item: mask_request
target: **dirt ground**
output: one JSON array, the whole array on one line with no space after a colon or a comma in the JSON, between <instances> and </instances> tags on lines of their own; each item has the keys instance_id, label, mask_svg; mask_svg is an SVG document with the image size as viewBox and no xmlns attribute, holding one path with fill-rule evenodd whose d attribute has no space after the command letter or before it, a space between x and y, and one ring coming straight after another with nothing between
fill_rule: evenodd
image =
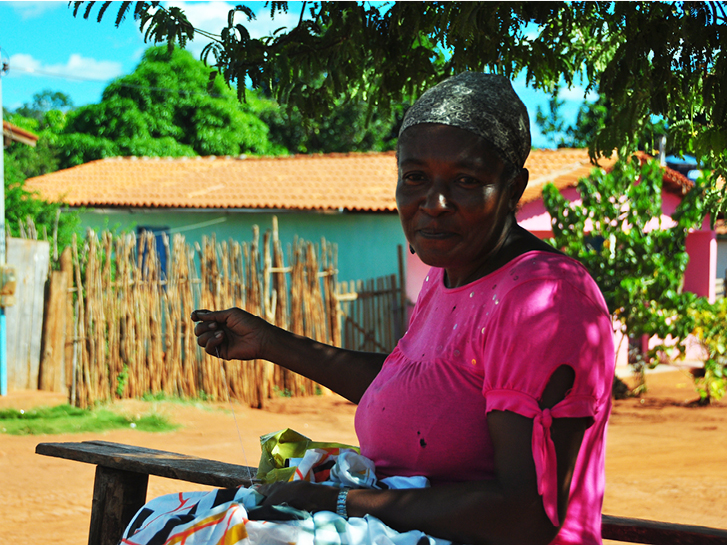
<instances>
[{"instance_id":1,"label":"dirt ground","mask_svg":"<svg viewBox=\"0 0 727 545\"><path fill-rule=\"evenodd\" d=\"M256 466L260 453L258 437L263 434L290 427L316 440L356 443L353 421L355 406L334 395L309 398L280 398L272 400L264 411L234 405L234 418L227 404L216 405L170 402L122 402L122 409L132 414L156 411L183 425L181 429L168 433L145 433L130 429L99 434L23 437L0 435L0 545L46 541L58 545L83 545L87 542L94 472L91 465L36 455L34 450L37 443L100 439L183 453L228 462ZM727 527L727 403L709 407L695 407L687 404L696 398L690 376L681 370L650 374L647 383L650 389L643 399L616 400L608 433L607 460L607 488L604 509L606 514L721 528ZM41 392L11 392L9 396L0 397L0 407L30 408L39 405L55 405L64 401L63 396ZM180 490L205 490L204 486L152 477L149 484L149 497Z\"/></svg>"}]
</instances>

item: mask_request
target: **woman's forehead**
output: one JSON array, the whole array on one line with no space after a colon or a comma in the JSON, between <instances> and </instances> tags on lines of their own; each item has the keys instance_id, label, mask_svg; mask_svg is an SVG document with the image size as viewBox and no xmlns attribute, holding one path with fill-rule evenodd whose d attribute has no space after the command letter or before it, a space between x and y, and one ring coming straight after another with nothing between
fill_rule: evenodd
<instances>
[{"instance_id":1,"label":"woman's forehead","mask_svg":"<svg viewBox=\"0 0 727 545\"><path fill-rule=\"evenodd\" d=\"M407 162L425 162L430 159L446 160L463 164L468 163L474 164L484 159L489 163L495 162L503 162L500 154L495 146L484 138L464 129L442 124L427 123L412 126L405 130L399 138L397 154L398 163Z\"/></svg>"}]
</instances>

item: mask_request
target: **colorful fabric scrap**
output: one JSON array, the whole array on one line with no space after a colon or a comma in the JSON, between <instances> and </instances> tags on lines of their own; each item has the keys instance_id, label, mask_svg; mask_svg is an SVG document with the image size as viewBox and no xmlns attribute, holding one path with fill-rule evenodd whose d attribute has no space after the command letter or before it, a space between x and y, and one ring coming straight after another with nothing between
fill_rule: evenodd
<instances>
[{"instance_id":1,"label":"colorful fabric scrap","mask_svg":"<svg viewBox=\"0 0 727 545\"><path fill-rule=\"evenodd\" d=\"M194 492L165 495L150 501L138 512L123 534L121 545L375 545L449 545L450 542L434 538L418 531L398 532L388 527L378 519L370 516L346 519L332 512L324 511L312 514L287 507L277 507L289 520L250 520L263 498L254 488L218 489L210 492ZM352 449L314 449L301 458L299 466L305 461L305 467L292 477L333 486L350 486L362 488L410 488L428 486L428 481L422 477L397 477L376 481L373 463ZM317 480L326 472L330 478L322 482ZM330 469L317 470L324 465Z\"/></svg>"}]
</instances>

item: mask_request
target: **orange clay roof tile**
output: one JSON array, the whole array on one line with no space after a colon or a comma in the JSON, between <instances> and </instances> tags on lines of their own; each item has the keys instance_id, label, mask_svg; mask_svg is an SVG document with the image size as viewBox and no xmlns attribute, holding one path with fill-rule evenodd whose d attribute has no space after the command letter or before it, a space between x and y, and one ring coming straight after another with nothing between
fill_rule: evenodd
<instances>
[{"instance_id":1,"label":"orange clay roof tile","mask_svg":"<svg viewBox=\"0 0 727 545\"><path fill-rule=\"evenodd\" d=\"M272 157L117 158L103 159L27 180L26 189L39 192L44 199L63 202L72 207L206 208L377 211L396 211L394 195L397 177L395 152L367 153L342 153ZM522 198L523 204L540 198L543 184L551 181L560 189L575 185L580 178L588 175L594 167L590 163L586 149L560 149L556 150L532 150L525 166L530 170L530 183ZM600 166L610 168L614 159L600 161ZM683 180L671 180L665 175L666 181L681 185Z\"/></svg>"},{"instance_id":2,"label":"orange clay roof tile","mask_svg":"<svg viewBox=\"0 0 727 545\"><path fill-rule=\"evenodd\" d=\"M394 152L267 157L121 158L104 159L28 180L25 187L40 192L41 196L50 200L61 200L71 206L203 208L245 208L317 210L338 209L377 211L395 211L394 190L396 182L396 166Z\"/></svg>"}]
</instances>

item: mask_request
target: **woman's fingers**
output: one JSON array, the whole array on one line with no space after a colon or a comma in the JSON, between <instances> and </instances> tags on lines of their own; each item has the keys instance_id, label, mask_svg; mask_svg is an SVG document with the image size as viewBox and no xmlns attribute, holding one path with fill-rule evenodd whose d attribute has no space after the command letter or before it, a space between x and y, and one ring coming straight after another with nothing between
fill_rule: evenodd
<instances>
[{"instance_id":1,"label":"woman's fingers","mask_svg":"<svg viewBox=\"0 0 727 545\"><path fill-rule=\"evenodd\" d=\"M197 336L204 334L211 331L215 331L219 329L219 324L216 322L198 322L195 326L194 330L194 334Z\"/></svg>"},{"instance_id":2,"label":"woman's fingers","mask_svg":"<svg viewBox=\"0 0 727 545\"><path fill-rule=\"evenodd\" d=\"M210 311L206 309L198 309L191 312L191 319L196 322L208 320L214 320L214 314L216 313Z\"/></svg>"},{"instance_id":3,"label":"woman's fingers","mask_svg":"<svg viewBox=\"0 0 727 545\"><path fill-rule=\"evenodd\" d=\"M254 359L258 357L260 350L260 331L264 321L238 308L232 308L220 311L210 311L203 309L194 310L191 314L191 319L195 321L194 331L198 345L204 347L207 353L220 356L225 359Z\"/></svg>"},{"instance_id":4,"label":"woman's fingers","mask_svg":"<svg viewBox=\"0 0 727 545\"><path fill-rule=\"evenodd\" d=\"M274 491L282 486L285 486L286 483L278 481L278 482L271 483L259 485L256 489L257 492L266 497L270 496Z\"/></svg>"},{"instance_id":5,"label":"woman's fingers","mask_svg":"<svg viewBox=\"0 0 727 545\"><path fill-rule=\"evenodd\" d=\"M213 355L227 359L226 355L227 351L225 345L226 337L223 331L208 331L197 336L197 341L198 345L205 349L208 354Z\"/></svg>"},{"instance_id":6,"label":"woman's fingers","mask_svg":"<svg viewBox=\"0 0 727 545\"><path fill-rule=\"evenodd\" d=\"M217 331L208 331L197 334L197 341L198 345L202 347L206 347L211 341L215 345L219 344L221 338L216 336Z\"/></svg>"},{"instance_id":7,"label":"woman's fingers","mask_svg":"<svg viewBox=\"0 0 727 545\"><path fill-rule=\"evenodd\" d=\"M339 489L334 487L318 484L314 484L304 481L296 481L292 482L280 482L260 486L255 490L264 496L261 506L286 504L297 509L305 510L311 512L317 512L323 510L335 510L336 500Z\"/></svg>"}]
</instances>

